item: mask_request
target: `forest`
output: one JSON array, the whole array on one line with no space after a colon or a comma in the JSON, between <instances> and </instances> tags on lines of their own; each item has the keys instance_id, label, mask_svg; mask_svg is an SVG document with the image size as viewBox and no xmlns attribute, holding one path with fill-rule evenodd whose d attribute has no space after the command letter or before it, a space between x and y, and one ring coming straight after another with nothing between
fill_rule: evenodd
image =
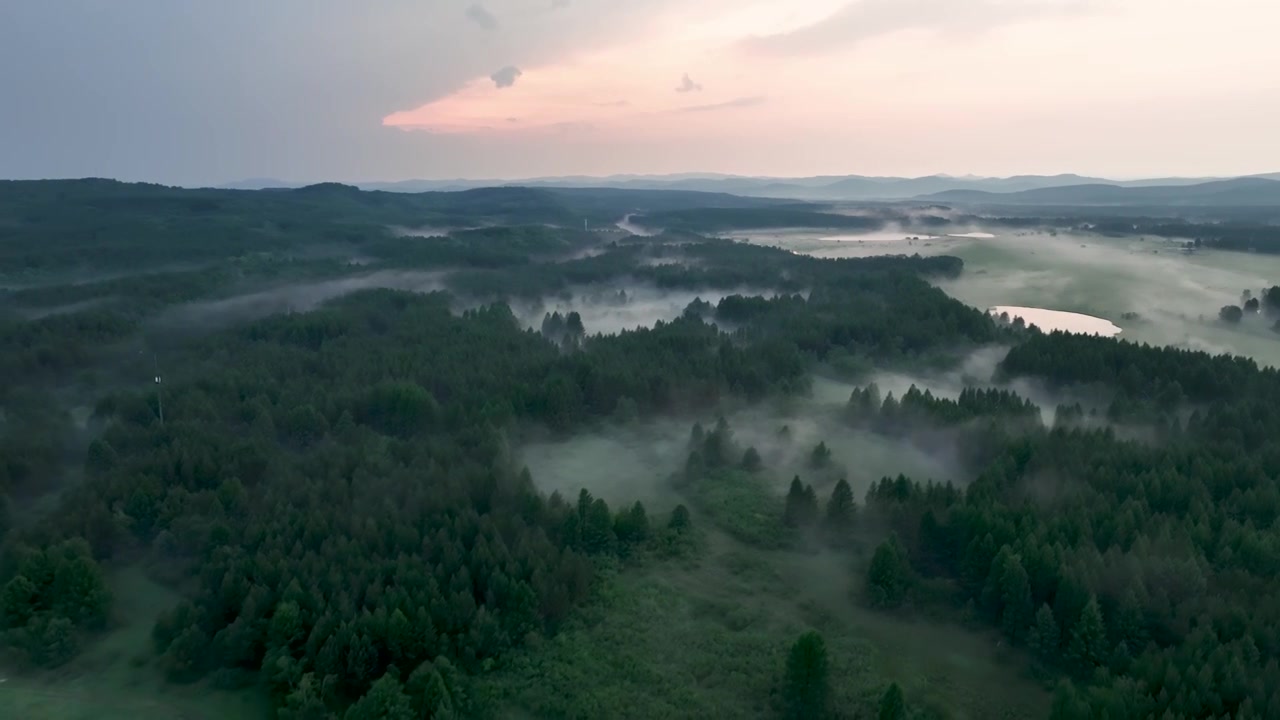
<instances>
[{"instance_id":1,"label":"forest","mask_svg":"<svg viewBox=\"0 0 1280 720\"><path fill-rule=\"evenodd\" d=\"M138 665L170 685L262 693L277 718L708 717L706 698L739 695L738 713L790 718L955 718L975 716L905 673L857 664L839 621L816 620L772 645L769 656L714 687L690 677L659 711L580 684L558 698L538 694L528 668L594 674L597 687L657 670L591 666L556 655L651 576L707 571L724 546L743 576L782 559L829 558L846 592L834 601L886 622L931 621L998 638L1011 675L1044 694L1040 717L1064 720L1280 717L1280 535L1280 372L1245 358L1001 325L931 284L965 272L957 257L885 256L830 261L707 235L752 213L787 225L812 208L738 206L717 196L498 189L457 193L365 193L336 183L289 191L185 190L92 181L0 183L0 667L19 678L71 667L115 631L121 610L110 578L141 566L179 599L149 620ZM586 482L572 493L546 492L520 452L529 437L570 438L669 421L685 429L661 505L607 500ZM282 291L335 278L362 280L311 307L170 332L164 313L267 289ZM635 288L697 297L672 316L606 333L576 311L522 321L516 307L607 295L623 306ZM874 477L833 457L833 446L855 437L925 449L949 448L950 478L916 477L903 468ZM834 377L845 389L835 413L815 417L824 440L812 443L778 420L760 438L743 413L806 407ZM952 391L915 384L896 396L876 381L882 371L928 378L987 348L1000 351L993 372ZM642 211L674 223L655 237L582 230L582 221ZM376 284L374 271L429 273L440 282L420 291ZM735 652L694 633L687 649L732 666ZM403 227L445 228L433 237L405 237ZM846 216L850 228L882 220Z\"/></svg>"}]
</instances>

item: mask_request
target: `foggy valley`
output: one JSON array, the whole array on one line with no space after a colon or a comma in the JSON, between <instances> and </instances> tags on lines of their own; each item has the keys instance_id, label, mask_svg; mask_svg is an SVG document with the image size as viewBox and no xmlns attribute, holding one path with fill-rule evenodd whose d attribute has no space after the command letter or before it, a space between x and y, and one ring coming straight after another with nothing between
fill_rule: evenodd
<instances>
[{"instance_id":1,"label":"foggy valley","mask_svg":"<svg viewBox=\"0 0 1280 720\"><path fill-rule=\"evenodd\" d=\"M1280 157L1274 129L1280 101L1264 69L1280 67L1280 3L1033 0L481 1L461 3L15 3L0 12L0 701L0 720L742 720L1280 720Z\"/></svg>"},{"instance_id":2,"label":"foggy valley","mask_svg":"<svg viewBox=\"0 0 1280 720\"><path fill-rule=\"evenodd\" d=\"M449 640L451 650L378 650L369 675L330 674L344 689L318 703L354 712L389 687L413 702L458 702L470 716L569 716L600 705L633 707L632 717L791 714L780 655L804 628L818 628L828 645L830 671L865 678L828 691L827 710L884 706L886 678L922 717L1041 717L1066 701L1107 704L1106 684L1064 685L1076 670L1053 654L1071 651L1088 602L1131 603L1135 586L1170 606L1195 601L1210 573L1193 549L1162 549L1155 535L1062 546L1056 571L1023 536L1004 534L1005 551L972 509L991 505L1055 533L1054 516L1074 516L1163 470L1161 508L1186 508L1189 477L1177 462L1234 463L1265 438L1256 425L1233 429L1229 407L1266 399L1280 350L1280 233L1242 253L1216 225L1142 220L1117 233L1086 208L1015 218L935 205L780 208L765 201L750 212L678 205L679 229L632 232L638 195L521 195L522 210L401 194L389 219L383 198L362 191L304 188L257 209L285 228L299 211L324 213L337 196L361 222L310 247L307 234L271 236L253 252L175 256L165 231L130 238L119 250L136 271L92 270L54 246L13 252L0 306L8 377L0 425L9 571L6 642L16 675L0 691L8 707L73 708L84 701L55 678L108 666L85 686L110 695L121 713L152 696L167 713L215 703L219 716L261 716L305 702L323 655L277 648L311 669L294 680L262 673L269 656L227 646L240 621L204 615L217 587L191 574L202 556L234 576L236 554L207 555L227 532L249 544L260 527L363 578L364 554L335 554L333 541L391 521L401 532L365 552L427 558L429 583L457 586L468 531L507 545L483 518L508 517L543 539L503 552L544 552L559 581L512 566L473 570L519 578L544 607L527 620L544 639ZM59 190L15 184L9 217L38 216L42 202L68 203L104 224L133 222L130 205L96 209L95 187ZM81 610L22 610L57 588L25 590L40 556L87 572ZM118 185L109 190L178 200L171 224L194 202L243 204L245 195ZM244 642L271 644L279 613L295 613L288 589L236 593L283 592ZM1247 503L1252 523L1280 509L1266 484L1220 502ZM311 529L273 526L315 502L343 511ZM1085 572L1102 579L1072 607L1047 602ZM587 204L602 232L541 221ZM1025 591L989 599L1007 564L1027 574ZM494 574L473 607L512 608ZM412 655L425 661L401 680L375 666ZM663 660L681 636L698 646L676 664ZM657 693L634 672L659 672L674 689ZM1264 459L1238 470L1262 483L1272 470ZM394 644L389 627L368 625L359 636ZM433 625L432 610L407 606L394 612ZM636 668L585 680L581 675L600 665ZM690 672L715 690L677 690ZM1150 523L1169 529L1174 517L1152 505ZM448 694L417 694L425 676ZM1154 618L1143 632L1177 632ZM422 550L401 544L429 531ZM1055 623L1059 639L1034 634ZM1178 644L1144 649L1152 659Z\"/></svg>"}]
</instances>

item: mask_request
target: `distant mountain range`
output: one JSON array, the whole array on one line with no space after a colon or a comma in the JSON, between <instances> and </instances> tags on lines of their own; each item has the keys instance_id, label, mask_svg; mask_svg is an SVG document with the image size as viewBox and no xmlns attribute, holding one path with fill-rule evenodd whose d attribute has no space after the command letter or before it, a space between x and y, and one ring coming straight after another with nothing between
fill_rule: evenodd
<instances>
[{"instance_id":1,"label":"distant mountain range","mask_svg":"<svg viewBox=\"0 0 1280 720\"><path fill-rule=\"evenodd\" d=\"M954 204L977 205L1009 205L1126 206L1145 205L1228 207L1280 206L1280 180L1263 177L1249 177L1181 185L1121 185L1102 183L1093 183L1007 192L955 189L923 196L918 199Z\"/></svg>"},{"instance_id":2,"label":"distant mountain range","mask_svg":"<svg viewBox=\"0 0 1280 720\"><path fill-rule=\"evenodd\" d=\"M516 186L551 188L603 188L633 190L693 191L800 200L925 200L950 203L1004 205L1092 205L1181 204L1212 206L1247 206L1280 204L1280 172L1239 178L1160 178L1120 181L1070 174L1048 176L1026 175L1001 178L937 175L914 178L857 176L819 176L799 178L754 177L712 174L577 176L532 178L524 180L470 179L355 183L360 189L399 192L457 191L483 187ZM277 180L260 178L225 185L231 189L282 189L300 186Z\"/></svg>"}]
</instances>

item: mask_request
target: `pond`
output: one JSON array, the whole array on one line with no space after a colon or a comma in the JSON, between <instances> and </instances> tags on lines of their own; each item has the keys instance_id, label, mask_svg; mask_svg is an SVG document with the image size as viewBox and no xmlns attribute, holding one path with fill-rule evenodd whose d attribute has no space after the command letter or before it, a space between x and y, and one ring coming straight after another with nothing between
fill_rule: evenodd
<instances>
[{"instance_id":1,"label":"pond","mask_svg":"<svg viewBox=\"0 0 1280 720\"><path fill-rule=\"evenodd\" d=\"M1022 318L1028 326L1035 326L1045 333L1060 330L1073 333L1107 336L1116 336L1123 330L1109 320L1079 313L1053 310L1041 308L1014 306L996 306L988 309L988 313L998 316L1007 313L1011 319Z\"/></svg>"}]
</instances>

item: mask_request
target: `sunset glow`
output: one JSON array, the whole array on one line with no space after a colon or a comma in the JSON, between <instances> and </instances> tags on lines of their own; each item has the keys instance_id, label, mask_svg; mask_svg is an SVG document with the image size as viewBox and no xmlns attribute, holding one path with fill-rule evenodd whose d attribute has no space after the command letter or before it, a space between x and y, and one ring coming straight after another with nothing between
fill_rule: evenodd
<instances>
[{"instance_id":1,"label":"sunset glow","mask_svg":"<svg viewBox=\"0 0 1280 720\"><path fill-rule=\"evenodd\" d=\"M0 47L0 66L15 75L6 95L6 160L19 168L55 156L62 174L149 174L143 168L172 167L173 178L272 176L307 178L522 177L562 174L713 172L765 175L860 174L873 175L1079 173L1116 177L1242 174L1273 171L1280 158L1273 125L1280 108L1280 49L1272 36L1280 23L1280 4L1270 0L698 0L461 0L389 3L357 12L338 0L282 0L260 5L231 0L244 11L179 11L156 1L116 19L86 1L84 13L64 15L25 4ZM26 47L42 23L59 28L93 60L32 65L32 57L55 57L48 48ZM94 97L93 123L82 119L83 97ZM109 20L117 42L97 30Z\"/></svg>"},{"instance_id":2,"label":"sunset glow","mask_svg":"<svg viewBox=\"0 0 1280 720\"><path fill-rule=\"evenodd\" d=\"M1280 10L1257 0L1224 0L1238 11L1205 17L1202 3L1147 0L994 0L956 5L930 0L884 0L791 2L764 0L746 5L719 4L699 10L670 8L656 20L604 47L521 67L521 77L510 87L499 87L487 77L475 77L444 97L386 115L385 126L437 134L515 137L563 127L600 142L704 140L709 146L779 132L822 138L827 145L873 156L885 148L936 144L942 136L968 132L968 142L992 149L1016 135L1017 117L1034 116L1045 134L1084 105L1125 109L1107 121L1121 131L1151 121L1153 113L1201 114L1180 104L1179 94L1188 82L1218 78L1213 92L1224 98L1253 94L1258 105L1280 110L1276 89L1260 89L1249 70L1278 59L1258 14L1280 20ZM1212 57L1183 51L1193 39L1216 43ZM1253 12L1254 22L1240 21L1246 8ZM1158 128L1146 142L1161 138Z\"/></svg>"}]
</instances>

